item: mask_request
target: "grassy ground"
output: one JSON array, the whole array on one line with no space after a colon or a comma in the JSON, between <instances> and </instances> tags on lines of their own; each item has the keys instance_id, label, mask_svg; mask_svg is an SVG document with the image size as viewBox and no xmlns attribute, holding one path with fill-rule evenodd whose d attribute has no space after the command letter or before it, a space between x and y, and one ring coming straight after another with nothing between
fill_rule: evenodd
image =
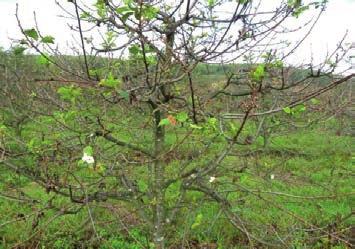
<instances>
[{"instance_id":1,"label":"grassy ground","mask_svg":"<svg viewBox=\"0 0 355 249\"><path fill-rule=\"evenodd\" d=\"M242 146L238 148L226 160L221 169L231 171L228 176L219 177L216 171L217 180L220 184L218 191L232 191L228 198L233 204L233 211L249 222L249 228L260 237L267 238L269 230L278 230L284 235L289 233L287 244L292 244L294 248L347 248L346 244L341 241L351 234L349 230L355 219L349 216L354 205L351 137L334 133L337 120L329 120L326 124L308 129L298 129L286 135L278 135L271 138L268 146L264 149L262 141L257 141L252 154L248 156L239 156L250 152ZM49 202L53 207L70 205L68 200L47 193L38 186L20 177L3 170L0 173L0 192L4 192L14 186L20 186L24 197L36 199L40 202L32 205L12 200L6 196L0 196L0 248L20 247L35 248L118 248L137 249L149 245L142 223L130 210L131 207L117 203L108 204L96 203L79 211L76 215L68 214L61 217L60 211L53 208L48 209ZM247 240L223 218L216 205L203 199L200 194L192 192L188 196L191 207L183 210L186 217L170 239L174 248L180 248L183 240L193 248L217 248L221 249L242 248ZM166 199L174 202L176 198L174 189L179 187L178 183L167 190ZM180 163L178 159L169 163L168 169L173 175L174 165ZM219 147L218 142L210 153L217 151ZM112 215L109 208L118 213L119 217ZM168 142L173 142L174 136L168 137ZM144 181L138 183L144 188ZM189 153L189 148L185 148L185 153ZM331 232L333 237L327 236Z\"/></svg>"}]
</instances>

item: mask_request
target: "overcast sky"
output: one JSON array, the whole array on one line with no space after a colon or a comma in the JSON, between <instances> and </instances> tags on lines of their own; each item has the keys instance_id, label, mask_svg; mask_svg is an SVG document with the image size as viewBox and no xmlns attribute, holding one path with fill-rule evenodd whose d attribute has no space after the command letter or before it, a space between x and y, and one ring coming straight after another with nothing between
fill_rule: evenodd
<instances>
[{"instance_id":1,"label":"overcast sky","mask_svg":"<svg viewBox=\"0 0 355 249\"><path fill-rule=\"evenodd\" d=\"M6 48L10 47L11 39L15 39L21 37L14 14L16 3L19 3L20 15L21 20L25 28L33 27L33 11L36 11L37 19L40 26L40 30L45 34L50 34L54 36L59 44L65 44L65 41L72 39L65 19L59 17L63 12L57 7L53 0L0 0L0 46ZM315 57L321 59L325 53L335 47L347 30L348 32L347 42L355 42L355 0L329 0L329 4L326 11L322 16L312 34L305 42L299 50L295 59L299 62L303 62L309 59L311 50ZM67 3L67 0L59 0L59 2Z\"/></svg>"}]
</instances>

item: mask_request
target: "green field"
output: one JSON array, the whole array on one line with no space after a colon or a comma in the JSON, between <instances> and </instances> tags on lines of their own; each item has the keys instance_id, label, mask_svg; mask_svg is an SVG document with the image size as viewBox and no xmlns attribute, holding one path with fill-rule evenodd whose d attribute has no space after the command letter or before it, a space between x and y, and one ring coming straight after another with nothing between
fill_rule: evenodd
<instances>
[{"instance_id":1,"label":"green field","mask_svg":"<svg viewBox=\"0 0 355 249\"><path fill-rule=\"evenodd\" d=\"M283 239L284 246L295 248L346 248L354 219L351 215L354 204L352 156L352 137L346 134L347 123L341 124L337 118L330 118L323 122L304 128L294 128L291 132L282 127L278 127L265 145L262 135L250 146L241 145L234 147L222 164L213 174L216 180L208 184L228 199L232 205L231 211L243 220L251 233L264 241L272 243L276 231ZM1 181L0 193L12 193L0 197L0 232L3 248L146 248L151 246L147 224L141 218L135 205L129 202L114 200L100 202L94 201L87 205L75 205L69 200L43 188L29 179L2 168L0 176ZM173 249L182 244L189 248L245 248L248 238L230 224L217 203L197 191L188 191L185 197L186 205L181 209L169 237ZM54 141L68 141L66 146L79 156L78 161L83 146L75 142L75 136L80 133L84 139L91 126L78 127L75 119L62 117L65 124L79 130L75 132L62 132L61 127L50 117L43 116L40 123L31 121L25 123L21 128L20 136L29 151L25 156L21 156L11 161L24 163L31 169L40 166L39 155L50 155ZM177 148L166 163L166 178L173 178L178 175L183 163L188 162L187 168L193 168L213 158L225 145L224 140L217 136L202 157L198 157L198 151L205 149L206 142L216 135L207 128L191 130L187 127L168 127L166 131L166 144L168 148L177 143L188 133L192 142L188 142ZM112 161L107 158L121 152L130 155L127 149L122 150L99 138L93 145L95 151L100 151L102 166L91 167L65 158L67 151L62 155L61 163L49 164L48 173L69 181L75 181L68 175L71 167L76 167L75 171L70 172L74 176L87 184L87 192L95 191L96 182L104 181L107 188L114 187L117 179L114 175L106 174ZM118 112L107 112L105 118L111 118L113 136L139 143L147 149L151 145L152 139L150 131L138 132L143 124L150 121L143 115L133 116L129 119L122 119L123 114L113 116ZM137 166L126 165L127 171L134 178L140 191L146 192L149 182L149 175L144 163ZM175 181L167 189L164 197L167 205L173 207L180 197L181 181ZM8 147L16 150L16 141L8 137L16 138L16 132L4 126L1 133ZM251 121L244 130L245 134L254 132L256 127ZM142 204L148 209L151 201L148 197L143 197ZM254 242L258 248L262 248L262 243ZM279 118L288 117L285 113Z\"/></svg>"}]
</instances>

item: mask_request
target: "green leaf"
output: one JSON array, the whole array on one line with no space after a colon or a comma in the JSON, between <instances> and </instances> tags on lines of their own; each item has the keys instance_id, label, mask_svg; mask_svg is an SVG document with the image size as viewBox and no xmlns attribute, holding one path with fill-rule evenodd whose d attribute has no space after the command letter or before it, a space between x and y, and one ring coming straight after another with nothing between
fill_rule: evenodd
<instances>
[{"instance_id":1,"label":"green leaf","mask_svg":"<svg viewBox=\"0 0 355 249\"><path fill-rule=\"evenodd\" d=\"M44 43L47 43L54 44L54 42L55 38L51 36L45 36L40 40Z\"/></svg>"},{"instance_id":2,"label":"green leaf","mask_svg":"<svg viewBox=\"0 0 355 249\"><path fill-rule=\"evenodd\" d=\"M5 125L0 123L0 136L5 135L5 134L7 131L8 130L6 126Z\"/></svg>"},{"instance_id":3,"label":"green leaf","mask_svg":"<svg viewBox=\"0 0 355 249\"><path fill-rule=\"evenodd\" d=\"M212 8L215 4L215 0L207 0L207 4L209 8Z\"/></svg>"},{"instance_id":4,"label":"green leaf","mask_svg":"<svg viewBox=\"0 0 355 249\"><path fill-rule=\"evenodd\" d=\"M127 20L134 12L128 12L126 13L121 17L123 22L126 22Z\"/></svg>"},{"instance_id":5,"label":"green leaf","mask_svg":"<svg viewBox=\"0 0 355 249\"><path fill-rule=\"evenodd\" d=\"M152 55L148 55L150 56L146 56L147 63L150 65L156 65L157 61L156 56Z\"/></svg>"},{"instance_id":6,"label":"green leaf","mask_svg":"<svg viewBox=\"0 0 355 249\"><path fill-rule=\"evenodd\" d=\"M32 29L27 29L23 31L24 34L29 37L35 39L33 40L38 40L39 36L37 32L34 28L30 28Z\"/></svg>"},{"instance_id":7,"label":"green leaf","mask_svg":"<svg viewBox=\"0 0 355 249\"><path fill-rule=\"evenodd\" d=\"M81 90L80 88L76 88L73 86L63 86L58 89L57 92L63 100L72 101L70 102L75 102L76 98L80 96L81 94Z\"/></svg>"},{"instance_id":8,"label":"green leaf","mask_svg":"<svg viewBox=\"0 0 355 249\"><path fill-rule=\"evenodd\" d=\"M203 216L202 214L198 214L195 219L194 223L191 225L191 229L195 229L196 228L202 224Z\"/></svg>"},{"instance_id":9,"label":"green leaf","mask_svg":"<svg viewBox=\"0 0 355 249\"><path fill-rule=\"evenodd\" d=\"M123 14L127 12L132 12L133 14L133 11L127 6L123 6L116 8L116 13L119 14Z\"/></svg>"},{"instance_id":10,"label":"green leaf","mask_svg":"<svg viewBox=\"0 0 355 249\"><path fill-rule=\"evenodd\" d=\"M46 66L50 65L50 61L47 59L49 58L43 55L40 55L37 59L36 61L38 65L46 65Z\"/></svg>"},{"instance_id":11,"label":"green leaf","mask_svg":"<svg viewBox=\"0 0 355 249\"><path fill-rule=\"evenodd\" d=\"M304 12L309 9L309 6L301 6L301 7L294 9L296 10L292 13L292 17L293 16L297 18Z\"/></svg>"},{"instance_id":12,"label":"green leaf","mask_svg":"<svg viewBox=\"0 0 355 249\"><path fill-rule=\"evenodd\" d=\"M277 60L273 63L274 67L279 68L283 68L283 62L281 60Z\"/></svg>"},{"instance_id":13,"label":"green leaf","mask_svg":"<svg viewBox=\"0 0 355 249\"><path fill-rule=\"evenodd\" d=\"M286 107L282 109L284 110L283 111L288 114L291 114L292 111L290 107Z\"/></svg>"},{"instance_id":14,"label":"green leaf","mask_svg":"<svg viewBox=\"0 0 355 249\"><path fill-rule=\"evenodd\" d=\"M129 92L125 91L120 91L119 94L121 97L127 100L129 100Z\"/></svg>"},{"instance_id":15,"label":"green leaf","mask_svg":"<svg viewBox=\"0 0 355 249\"><path fill-rule=\"evenodd\" d=\"M182 123L187 121L188 119L188 114L185 112L181 112L176 115L176 120Z\"/></svg>"},{"instance_id":16,"label":"green leaf","mask_svg":"<svg viewBox=\"0 0 355 249\"><path fill-rule=\"evenodd\" d=\"M163 119L160 121L158 126L163 126L171 124L170 123L169 119L168 118L164 118L166 119Z\"/></svg>"},{"instance_id":17,"label":"green leaf","mask_svg":"<svg viewBox=\"0 0 355 249\"><path fill-rule=\"evenodd\" d=\"M311 101L312 104L316 105L320 103L320 101L318 99L314 98L312 98Z\"/></svg>"},{"instance_id":18,"label":"green leaf","mask_svg":"<svg viewBox=\"0 0 355 249\"><path fill-rule=\"evenodd\" d=\"M83 153L87 154L88 156L92 156L93 154L93 148L91 146L87 146L83 149Z\"/></svg>"},{"instance_id":19,"label":"green leaf","mask_svg":"<svg viewBox=\"0 0 355 249\"><path fill-rule=\"evenodd\" d=\"M123 0L124 4L130 6L131 6L131 5L133 2L133 0Z\"/></svg>"},{"instance_id":20,"label":"green leaf","mask_svg":"<svg viewBox=\"0 0 355 249\"><path fill-rule=\"evenodd\" d=\"M23 55L23 53L26 49L26 48L21 46L17 46L12 49L12 50L14 54L14 55L19 56L19 55Z\"/></svg>"},{"instance_id":21,"label":"green leaf","mask_svg":"<svg viewBox=\"0 0 355 249\"><path fill-rule=\"evenodd\" d=\"M111 71L106 79L102 79L99 83L99 85L108 87L112 88L116 88L120 86L121 85L121 81L119 79L115 79L112 73L111 74Z\"/></svg>"},{"instance_id":22,"label":"green leaf","mask_svg":"<svg viewBox=\"0 0 355 249\"><path fill-rule=\"evenodd\" d=\"M209 120L207 121L210 127L211 127L216 130L217 129L217 125L218 121L216 118L212 117L207 119Z\"/></svg>"},{"instance_id":23,"label":"green leaf","mask_svg":"<svg viewBox=\"0 0 355 249\"><path fill-rule=\"evenodd\" d=\"M89 19L87 18L91 17L90 13L85 11L86 12L81 13L80 18L83 19Z\"/></svg>"},{"instance_id":24,"label":"green leaf","mask_svg":"<svg viewBox=\"0 0 355 249\"><path fill-rule=\"evenodd\" d=\"M159 11L159 9L152 6L149 6L147 7L142 10L142 15L145 19L150 20L154 19L157 15Z\"/></svg>"},{"instance_id":25,"label":"green leaf","mask_svg":"<svg viewBox=\"0 0 355 249\"><path fill-rule=\"evenodd\" d=\"M196 129L201 130L203 127L193 124L190 124L190 126L192 129Z\"/></svg>"},{"instance_id":26,"label":"green leaf","mask_svg":"<svg viewBox=\"0 0 355 249\"><path fill-rule=\"evenodd\" d=\"M141 51L141 50L139 46L140 45L135 44L129 47L129 53L133 55L137 55L142 52Z\"/></svg>"},{"instance_id":27,"label":"green leaf","mask_svg":"<svg viewBox=\"0 0 355 249\"><path fill-rule=\"evenodd\" d=\"M228 123L230 127L232 133L235 133L237 131L237 127L233 121L232 121Z\"/></svg>"},{"instance_id":28,"label":"green leaf","mask_svg":"<svg viewBox=\"0 0 355 249\"><path fill-rule=\"evenodd\" d=\"M264 64L260 64L260 66L259 64L253 73L252 72L252 77L254 81L260 82L263 78L265 75L265 66Z\"/></svg>"},{"instance_id":29,"label":"green leaf","mask_svg":"<svg viewBox=\"0 0 355 249\"><path fill-rule=\"evenodd\" d=\"M240 183L242 184L246 184L247 183L249 179L247 178L249 178L247 174L244 173L240 175Z\"/></svg>"},{"instance_id":30,"label":"green leaf","mask_svg":"<svg viewBox=\"0 0 355 249\"><path fill-rule=\"evenodd\" d=\"M105 2L104 0L97 0L95 4L93 5L96 7L96 11L99 17L101 18L105 18L107 14L107 12Z\"/></svg>"},{"instance_id":31,"label":"green leaf","mask_svg":"<svg viewBox=\"0 0 355 249\"><path fill-rule=\"evenodd\" d=\"M302 0L288 0L287 3L289 7L295 7L296 8L300 6L302 2Z\"/></svg>"},{"instance_id":32,"label":"green leaf","mask_svg":"<svg viewBox=\"0 0 355 249\"><path fill-rule=\"evenodd\" d=\"M298 105L295 107L293 109L295 113L300 113L306 111L306 108L304 104L299 104L301 105Z\"/></svg>"},{"instance_id":33,"label":"green leaf","mask_svg":"<svg viewBox=\"0 0 355 249\"><path fill-rule=\"evenodd\" d=\"M97 75L98 71L95 69L89 69L89 75L93 77L95 77Z\"/></svg>"}]
</instances>

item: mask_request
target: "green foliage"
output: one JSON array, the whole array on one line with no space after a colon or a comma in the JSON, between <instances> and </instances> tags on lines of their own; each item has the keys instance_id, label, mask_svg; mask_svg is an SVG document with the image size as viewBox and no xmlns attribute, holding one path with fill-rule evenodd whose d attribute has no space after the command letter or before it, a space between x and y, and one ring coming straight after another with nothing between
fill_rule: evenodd
<instances>
[{"instance_id":1,"label":"green foliage","mask_svg":"<svg viewBox=\"0 0 355 249\"><path fill-rule=\"evenodd\" d=\"M64 87L60 87L57 91L61 98L62 99L66 101L70 101L73 103L75 103L76 99L80 96L81 96L81 89L74 86L62 86Z\"/></svg>"},{"instance_id":2,"label":"green foliage","mask_svg":"<svg viewBox=\"0 0 355 249\"><path fill-rule=\"evenodd\" d=\"M191 226L191 229L195 229L200 226L203 220L203 213L202 215L201 213L197 215L194 222Z\"/></svg>"},{"instance_id":3,"label":"green foliage","mask_svg":"<svg viewBox=\"0 0 355 249\"><path fill-rule=\"evenodd\" d=\"M153 6L145 5L142 9L142 13L141 13L143 18L147 20L153 20L157 15L159 11L159 9Z\"/></svg>"},{"instance_id":4,"label":"green foliage","mask_svg":"<svg viewBox=\"0 0 355 249\"><path fill-rule=\"evenodd\" d=\"M256 69L252 72L252 76L251 74L253 80L257 82L261 82L265 75L265 65L263 64L261 64L256 67Z\"/></svg>"},{"instance_id":5,"label":"green foliage","mask_svg":"<svg viewBox=\"0 0 355 249\"><path fill-rule=\"evenodd\" d=\"M38 40L39 38L39 36L37 32L34 28L30 28L32 29L27 29L22 32L26 35L26 36L31 38L35 40Z\"/></svg>"},{"instance_id":6,"label":"green foliage","mask_svg":"<svg viewBox=\"0 0 355 249\"><path fill-rule=\"evenodd\" d=\"M289 107L284 107L283 110L285 113L290 114L292 113L292 109Z\"/></svg>"},{"instance_id":7,"label":"green foliage","mask_svg":"<svg viewBox=\"0 0 355 249\"><path fill-rule=\"evenodd\" d=\"M91 15L90 14L89 12L84 11L84 12L80 14L80 18L84 20L90 20Z\"/></svg>"},{"instance_id":8,"label":"green foliage","mask_svg":"<svg viewBox=\"0 0 355 249\"><path fill-rule=\"evenodd\" d=\"M129 100L129 92L125 91L121 91L120 90L119 95L126 100Z\"/></svg>"},{"instance_id":9,"label":"green foliage","mask_svg":"<svg viewBox=\"0 0 355 249\"><path fill-rule=\"evenodd\" d=\"M94 5L95 9L96 7L96 12L99 17L103 19L106 17L107 13L105 2L104 0L97 0L95 4Z\"/></svg>"},{"instance_id":10,"label":"green foliage","mask_svg":"<svg viewBox=\"0 0 355 249\"><path fill-rule=\"evenodd\" d=\"M134 15L135 12L133 8L132 8L128 5L124 6L123 6L116 8L116 13L120 15L122 19L125 23L127 20L130 16Z\"/></svg>"},{"instance_id":11,"label":"green foliage","mask_svg":"<svg viewBox=\"0 0 355 249\"><path fill-rule=\"evenodd\" d=\"M144 58L143 54L143 50L141 46L137 44L134 44L129 47L129 59L135 62L142 63L142 61ZM146 60L149 65L153 65L156 64L156 58L154 49L147 45L145 45L144 48L145 58Z\"/></svg>"},{"instance_id":12,"label":"green foliage","mask_svg":"<svg viewBox=\"0 0 355 249\"><path fill-rule=\"evenodd\" d=\"M279 60L275 60L272 64L271 62L271 66L275 68L283 68L284 64L283 65L283 61Z\"/></svg>"},{"instance_id":13,"label":"green foliage","mask_svg":"<svg viewBox=\"0 0 355 249\"><path fill-rule=\"evenodd\" d=\"M165 126L170 124L170 122L168 118L165 118L161 120L160 119L159 126Z\"/></svg>"},{"instance_id":14,"label":"green foliage","mask_svg":"<svg viewBox=\"0 0 355 249\"><path fill-rule=\"evenodd\" d=\"M12 50L12 51L16 57L17 56L23 55L23 54L26 49L25 47L18 45L19 46L15 46Z\"/></svg>"},{"instance_id":15,"label":"green foliage","mask_svg":"<svg viewBox=\"0 0 355 249\"><path fill-rule=\"evenodd\" d=\"M107 77L108 78L102 79L99 83L99 85L111 88L118 88L120 87L122 82L118 79L113 76L112 72L110 72Z\"/></svg>"},{"instance_id":16,"label":"green foliage","mask_svg":"<svg viewBox=\"0 0 355 249\"><path fill-rule=\"evenodd\" d=\"M44 36L41 40L41 42L45 43L54 44L54 42L55 38L52 36Z\"/></svg>"},{"instance_id":17,"label":"green foliage","mask_svg":"<svg viewBox=\"0 0 355 249\"><path fill-rule=\"evenodd\" d=\"M176 120L182 123L186 122L188 119L188 114L185 112L181 112L176 115Z\"/></svg>"},{"instance_id":18,"label":"green foliage","mask_svg":"<svg viewBox=\"0 0 355 249\"><path fill-rule=\"evenodd\" d=\"M190 128L198 130L202 130L203 128L204 127L194 124L190 124Z\"/></svg>"},{"instance_id":19,"label":"green foliage","mask_svg":"<svg viewBox=\"0 0 355 249\"><path fill-rule=\"evenodd\" d=\"M321 102L317 99L315 98L312 98L311 101L312 104L317 105Z\"/></svg>"},{"instance_id":20,"label":"green foliage","mask_svg":"<svg viewBox=\"0 0 355 249\"><path fill-rule=\"evenodd\" d=\"M341 195L352 191L352 178L345 173L351 168L349 146L352 138L331 136L321 129L316 129L306 133L299 131L272 138L271 147L264 153L259 154L257 165L253 166L251 157L246 158L230 157L227 161L225 170L231 170L226 179L217 179L222 182L236 181L242 188L258 190L263 197L316 225L325 226L334 222L340 217L344 217L351 212L351 200ZM218 242L221 247L232 249L235 245L235 238L241 238L240 234L228 224L223 215L217 219L218 207L209 202L202 205L204 197L196 192L189 192L189 203L196 206L196 210L192 214L188 209L179 214L183 217L177 221L177 230L172 239L179 241L184 237L196 239L200 243ZM244 219L253 220L253 224L258 225L268 223L273 224L281 230L288 231L290 224L299 224L297 219L263 201L257 196L240 191L234 195L229 195L230 201L235 202L232 211ZM84 209L80 215L64 215L60 220L49 223L45 230L37 239L44 245L53 248L72 248L81 243L87 247L92 246L94 242L85 240L85 234L80 228L87 217ZM91 212L95 218L97 230L101 237L99 248L140 248L148 243L142 233L134 229L130 229L128 235L124 236L118 232L118 224L113 224L109 227L110 212L92 208ZM29 236L30 229L25 222L16 222L15 226L7 226L0 231L10 245ZM33 205L25 205L1 199L0 213L4 214L0 219L5 221L16 215L15 211L27 214L32 212ZM28 132L30 150L34 153L43 153L53 145L50 140L34 136L34 129L46 129L35 124ZM311 199L290 199L283 196L266 194L262 191L283 192L298 196L324 196L338 194L337 198L323 199L315 201ZM37 186L27 182L24 187L26 194L30 193L38 198L45 199L50 197ZM84 167L83 176L77 171L77 177L93 177L100 172L106 172L106 166ZM180 184L176 184L167 190L166 198L173 207L179 197ZM315 247L308 242L309 235L294 234L294 244L301 244L307 247ZM149 189L143 169L140 170L137 184L141 192ZM217 118L211 118L198 125L200 129L205 130L218 124ZM177 121L189 122L187 113L183 112L174 115ZM93 144L78 151L79 156L84 152L93 155ZM169 168L168 174L173 174L179 166L180 162L176 161ZM249 166L244 172L238 173L238 168L242 167L244 158ZM211 151L211 158L219 150L220 140ZM42 222L44 224L53 217L54 213L47 213ZM260 228L251 225L249 229L257 233ZM64 94L70 102L70 89L68 94L66 89ZM116 130L121 130L121 125L111 126ZM181 225L187 222L190 231ZM136 120L138 124L143 122L142 117ZM113 134L123 139L127 134L117 135ZM75 236L69 235L71 231L77 231ZM270 180L270 174L275 174L275 179ZM191 150L180 152L183 156ZM319 242L319 249L326 242ZM244 153L244 148L240 146L240 152ZM132 210L123 205L122 209ZM63 203L65 198L58 197ZM343 177L334 177L341 173ZM238 122L233 125L238 129ZM62 171L66 166L60 165ZM141 223L138 227L145 226ZM195 143L194 148L199 146Z\"/></svg>"},{"instance_id":21,"label":"green foliage","mask_svg":"<svg viewBox=\"0 0 355 249\"><path fill-rule=\"evenodd\" d=\"M207 0L207 4L209 8L212 8L215 4L215 0Z\"/></svg>"},{"instance_id":22,"label":"green foliage","mask_svg":"<svg viewBox=\"0 0 355 249\"><path fill-rule=\"evenodd\" d=\"M302 2L302 0L288 0L287 3L289 7L293 7L296 8L300 6L301 6Z\"/></svg>"},{"instance_id":23,"label":"green foliage","mask_svg":"<svg viewBox=\"0 0 355 249\"><path fill-rule=\"evenodd\" d=\"M154 210L159 201L154 195L155 176L150 173L158 168L153 163L160 159L164 171L162 185L169 184L162 196L167 213L181 205L172 224L166 219L164 225L170 243L192 242L194 247L232 248L246 245L245 236L231 225L221 206L226 203L216 203L214 198L221 196L230 202L231 211L245 223L250 234L269 242L275 239L274 229L288 236L284 243L297 247L314 247L318 242L320 247L330 241L314 240L323 237L322 231L308 232L310 226L328 227L351 212L351 200L345 196L352 190L349 157L350 138L345 136L336 137L320 125L311 128L307 134L289 124L309 116L317 118L317 113L307 113L305 104L284 108L284 113L273 113L271 118L255 116L247 121L236 144L229 150L231 139L243 124L241 120L224 120L220 114L226 105L226 96L218 96L212 104L203 102L202 94L223 88L227 79L233 76L230 86L233 90L244 92L264 80L266 85L273 72L283 67L283 62L268 53L263 64L251 65L238 65L198 64L192 76L196 91L197 117L196 125L191 118L191 99L186 78L176 84L166 84L167 89L172 85L173 97L182 95L184 101L174 97L173 104L166 103L164 98L156 104L162 113L159 126L164 126L164 146L161 159L154 150L155 134L151 129L157 124L153 114L157 109L146 107L148 102L163 95L165 77L175 79L183 69L177 65L165 70L153 47L133 43L128 49L130 59L124 60L89 57L91 80L98 78L100 87L60 86L57 92L59 100L51 85L46 87L55 106L40 106L41 91L30 90L25 96L30 96L29 104L36 109L36 116L21 121L22 110L11 110L0 126L0 149L4 141L19 156L9 159L30 172L31 177L25 178L5 169L0 172L0 193L10 189L15 196L38 199L40 202L18 203L0 197L0 225L14 220L13 224L0 227L1 239L10 247L34 241L37 247L58 248L151 248L151 231L155 218ZM159 9L144 2L126 0L115 10L120 20L145 24L159 16ZM82 12L81 17L101 24L108 19L106 1L97 0L95 6L96 14ZM160 72L155 76L157 93L143 93L144 77L143 69L153 70L155 64ZM102 46L109 49L115 46L116 33L108 31ZM228 96L228 110L239 109L239 104L245 96L235 98ZM50 185L52 181L58 183L56 190L66 196L55 195L51 189L44 191L39 185ZM193 188L206 186L219 195L208 196ZM31 228L33 216L45 210L37 228ZM296 11L303 12L301 2L288 1ZM72 189L77 200L85 200L84 206L68 198ZM219 161L221 152L226 152L218 167L211 169L211 162ZM107 190L109 199L89 201L91 197L98 198ZM40 42L54 44L54 38L47 35ZM266 90L258 101L271 102ZM253 144L247 144L248 134L257 134ZM32 182L32 176L47 179L39 184ZM221 1L205 1L211 9ZM239 72L245 73L247 84L239 80ZM18 219L18 211L27 216L26 220ZM132 77L122 84L120 75ZM124 101L135 98L143 105ZM97 129L110 136L96 136ZM167 22L163 14L156 24ZM72 63L82 58L68 57ZM148 61L148 68L143 66L143 57ZM248 4L249 0L239 0L239 4ZM317 105L319 101L312 99L309 104ZM42 71L54 69L36 66ZM270 107L261 105L260 112ZM155 155L150 158L146 157L151 151ZM268 139L270 143L265 146L262 142ZM63 215L63 211L75 211L71 213ZM29 31L31 40L36 36ZM346 229L339 227L340 234ZM333 129L337 126L327 123Z\"/></svg>"},{"instance_id":24,"label":"green foliage","mask_svg":"<svg viewBox=\"0 0 355 249\"><path fill-rule=\"evenodd\" d=\"M109 50L107 49L111 49L115 47L116 46L115 44L115 40L117 36L114 32L110 31L106 32L106 38L103 44L102 43L103 48Z\"/></svg>"},{"instance_id":25,"label":"green foliage","mask_svg":"<svg viewBox=\"0 0 355 249\"><path fill-rule=\"evenodd\" d=\"M297 8L296 8L293 13L292 15L297 18L304 12L309 9L309 6L301 6Z\"/></svg>"},{"instance_id":26,"label":"green foliage","mask_svg":"<svg viewBox=\"0 0 355 249\"><path fill-rule=\"evenodd\" d=\"M284 107L283 110L286 113L292 115L296 115L306 111L306 106L304 104L300 104L292 108L288 107Z\"/></svg>"},{"instance_id":27,"label":"green foliage","mask_svg":"<svg viewBox=\"0 0 355 249\"><path fill-rule=\"evenodd\" d=\"M131 239L124 238L122 235L112 236L102 244L99 248L102 249L119 249L123 248L128 249L141 249L142 245L146 245L146 240L142 234L138 229L134 229L128 232L130 233Z\"/></svg>"},{"instance_id":28,"label":"green foliage","mask_svg":"<svg viewBox=\"0 0 355 249\"><path fill-rule=\"evenodd\" d=\"M116 8L115 10L118 15L120 15L123 21L126 22L128 18L132 16L136 18L138 20L143 18L145 20L152 20L157 17L159 10L157 7L147 4L137 6L136 2L130 1L125 1L125 5Z\"/></svg>"},{"instance_id":29,"label":"green foliage","mask_svg":"<svg viewBox=\"0 0 355 249\"><path fill-rule=\"evenodd\" d=\"M41 55L37 57L37 59L36 63L39 65L49 66L51 62L50 61L48 58L50 58L46 55Z\"/></svg>"},{"instance_id":30,"label":"green foliage","mask_svg":"<svg viewBox=\"0 0 355 249\"><path fill-rule=\"evenodd\" d=\"M93 148L91 146L87 146L83 149L83 153L88 155L91 156L93 155Z\"/></svg>"}]
</instances>

